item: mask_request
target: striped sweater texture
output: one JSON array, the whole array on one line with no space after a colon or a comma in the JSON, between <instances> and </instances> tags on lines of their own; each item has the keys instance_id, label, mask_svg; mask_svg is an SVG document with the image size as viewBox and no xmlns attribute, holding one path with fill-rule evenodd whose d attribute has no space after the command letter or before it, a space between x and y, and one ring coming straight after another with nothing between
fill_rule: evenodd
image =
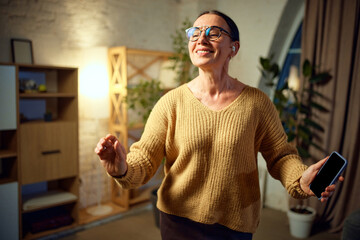
<instances>
[{"instance_id":1,"label":"striped sweater texture","mask_svg":"<svg viewBox=\"0 0 360 240\"><path fill-rule=\"evenodd\" d=\"M159 100L151 113L142 136L140 140L132 145L127 156L128 170L126 175L116 181L124 188L133 188L141 186L152 178L165 156L165 176L158 192L158 198L157 208L166 213L188 218L201 223L209 224L218 223L236 231L249 232L254 233L259 223L260 209L260 195L258 173L257 155L260 151L266 161L268 170L272 177L280 181L293 198L304 198L309 197L300 189L299 180L306 167L297 154L297 150L288 142L274 105L266 95L258 89L248 86L243 91L232 103L222 110L216 111L211 110L201 103L185 84L167 93Z\"/></svg>"}]
</instances>

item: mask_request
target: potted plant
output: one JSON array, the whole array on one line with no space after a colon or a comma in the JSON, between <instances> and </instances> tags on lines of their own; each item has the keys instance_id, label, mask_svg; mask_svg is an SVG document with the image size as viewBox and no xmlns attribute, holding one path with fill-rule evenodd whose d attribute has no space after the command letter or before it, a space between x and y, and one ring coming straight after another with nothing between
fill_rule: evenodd
<instances>
[{"instance_id":1,"label":"potted plant","mask_svg":"<svg viewBox=\"0 0 360 240\"><path fill-rule=\"evenodd\" d=\"M150 81L140 80L139 84L132 85L128 85L127 90L127 95L124 100L127 104L128 109L132 110L137 116L141 122L145 125L146 122L149 116L151 111L155 104L160 98L163 94L163 90L160 85L160 81L155 79L151 79ZM130 125L134 123L131 121Z\"/></svg>"},{"instance_id":2,"label":"potted plant","mask_svg":"<svg viewBox=\"0 0 360 240\"><path fill-rule=\"evenodd\" d=\"M293 143L296 147L302 159L309 159L312 157L309 151L309 147L314 147L323 152L325 151L314 141L317 132L323 132L324 129L319 122L314 120L313 115L315 109L322 112L327 112L329 111L315 100L318 98L325 98L322 94L316 91L316 86L326 84L331 80L332 76L327 72L317 72L312 66L308 60L305 60L302 66L302 72L304 79L302 87L297 86L289 79L282 87L276 87L275 81L281 71L278 65L272 61L272 57L268 58L264 58L260 57L261 70L263 77L267 80L266 84L274 89L274 97L273 101L277 109L285 131L288 137L288 141ZM291 207L287 213L289 220L290 228L290 232L294 237L301 238L309 237L313 221L315 219L316 211L308 206L307 207L301 199L296 207Z\"/></svg>"},{"instance_id":3,"label":"potted plant","mask_svg":"<svg viewBox=\"0 0 360 240\"><path fill-rule=\"evenodd\" d=\"M312 226L316 215L316 211L312 208L308 206L301 205L291 208L287 211L287 215L289 220L290 231L291 235L297 238L306 238L310 236Z\"/></svg>"},{"instance_id":4,"label":"potted plant","mask_svg":"<svg viewBox=\"0 0 360 240\"><path fill-rule=\"evenodd\" d=\"M273 102L278 112L289 141L295 144L300 156L304 159L308 159L312 157L308 150L311 146L323 152L325 151L314 141L317 132L324 132L324 129L318 121L313 118L315 109L325 113L329 110L316 101L317 98L327 99L322 94L315 90L317 86L326 84L331 80L332 76L327 72L317 72L312 66L309 60L305 60L302 66L302 71L304 79L302 87L295 87L291 82L287 82L281 87L275 87L275 81L281 71L278 65L272 62L272 57L268 58L264 58L260 57L261 71L266 80L266 84L274 89L274 97Z\"/></svg>"}]
</instances>

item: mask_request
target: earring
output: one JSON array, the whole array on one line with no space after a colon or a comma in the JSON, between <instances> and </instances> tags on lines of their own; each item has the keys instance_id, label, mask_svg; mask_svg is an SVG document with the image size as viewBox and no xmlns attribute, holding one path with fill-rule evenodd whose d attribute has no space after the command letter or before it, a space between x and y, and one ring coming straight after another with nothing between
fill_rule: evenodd
<instances>
[{"instance_id":1,"label":"earring","mask_svg":"<svg viewBox=\"0 0 360 240\"><path fill-rule=\"evenodd\" d=\"M234 53L236 49L235 46L232 46L232 50Z\"/></svg>"}]
</instances>

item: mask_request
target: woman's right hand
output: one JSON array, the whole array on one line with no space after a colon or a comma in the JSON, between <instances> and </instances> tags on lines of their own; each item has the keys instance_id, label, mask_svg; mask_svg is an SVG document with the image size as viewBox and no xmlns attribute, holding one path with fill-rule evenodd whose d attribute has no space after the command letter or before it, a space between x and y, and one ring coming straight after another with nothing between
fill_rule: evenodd
<instances>
[{"instance_id":1,"label":"woman's right hand","mask_svg":"<svg viewBox=\"0 0 360 240\"><path fill-rule=\"evenodd\" d=\"M115 136L109 134L105 137L100 139L95 149L95 153L99 156L101 163L108 173L112 176L122 176L126 174L128 167L126 161L126 153L125 149L118 140Z\"/></svg>"}]
</instances>

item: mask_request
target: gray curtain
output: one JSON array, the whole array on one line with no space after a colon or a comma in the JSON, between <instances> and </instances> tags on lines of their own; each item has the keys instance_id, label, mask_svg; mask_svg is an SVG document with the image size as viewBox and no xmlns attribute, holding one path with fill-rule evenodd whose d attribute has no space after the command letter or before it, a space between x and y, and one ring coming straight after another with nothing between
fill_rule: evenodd
<instances>
[{"instance_id":1,"label":"gray curtain","mask_svg":"<svg viewBox=\"0 0 360 240\"><path fill-rule=\"evenodd\" d=\"M302 63L306 58L317 67L319 71L329 70L333 78L329 83L316 89L327 97L324 99L317 99L331 111L327 113L315 113L315 117L322 122L326 132L317 134L322 141L317 142L325 149L327 154L337 151L348 160L348 166L344 174L345 181L338 184L335 192L326 204L322 204L315 198L308 199L306 203L317 210L318 216L315 225L315 230L324 227L330 227L331 231L336 232L341 230L346 217L360 207L360 145L360 44L360 37L359 33L360 23L360 0L306 0L305 14L302 38ZM324 157L324 153L312 148L311 153L319 160Z\"/></svg>"}]
</instances>

